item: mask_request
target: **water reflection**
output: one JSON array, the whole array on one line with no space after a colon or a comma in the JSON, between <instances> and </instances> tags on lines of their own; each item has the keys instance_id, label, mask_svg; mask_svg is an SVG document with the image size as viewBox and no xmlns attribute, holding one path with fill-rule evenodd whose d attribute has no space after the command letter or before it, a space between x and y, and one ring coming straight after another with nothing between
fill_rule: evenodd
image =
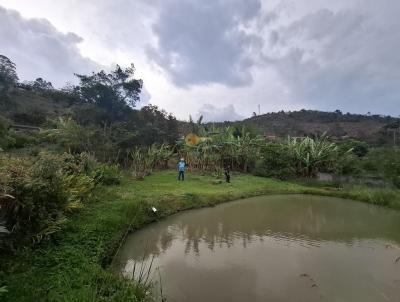
<instances>
[{"instance_id":1,"label":"water reflection","mask_svg":"<svg viewBox=\"0 0 400 302\"><path fill-rule=\"evenodd\" d=\"M304 246L319 246L321 242L328 241L340 242L351 244L362 239L381 239L400 242L400 218L399 213L352 201L329 198L323 198L312 196L292 195L290 196L274 196L260 202L259 198L254 198L243 201L224 204L217 207L197 210L179 214L168 219L149 226L144 232L140 231L128 238L127 247L132 239L140 249L137 260L143 257L143 251L147 252L147 257L153 254L158 255L169 249L174 240L181 240L185 242L185 254L192 253L199 255L199 244L204 243L211 251L215 248L229 247L239 243L245 248L253 242L271 239L284 241L287 245L294 241ZM134 252L131 256L135 256Z\"/></svg>"},{"instance_id":2,"label":"water reflection","mask_svg":"<svg viewBox=\"0 0 400 302\"><path fill-rule=\"evenodd\" d=\"M130 236L114 262L115 268L129 275L133 261L141 261L155 255L155 265L160 266L169 300L176 301L264 301L318 301L324 298L328 301L383 301L387 298L400 296L400 262L397 268L395 261L400 255L400 213L356 202L339 199L297 195L260 197L225 204L212 208L202 209L179 214L141 230Z\"/></svg>"}]
</instances>

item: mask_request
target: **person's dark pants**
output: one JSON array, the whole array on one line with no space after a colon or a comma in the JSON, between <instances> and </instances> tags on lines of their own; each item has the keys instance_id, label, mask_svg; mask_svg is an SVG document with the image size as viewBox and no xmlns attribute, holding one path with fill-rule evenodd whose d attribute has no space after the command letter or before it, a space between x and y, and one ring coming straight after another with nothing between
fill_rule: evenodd
<instances>
[{"instance_id":1,"label":"person's dark pants","mask_svg":"<svg viewBox=\"0 0 400 302\"><path fill-rule=\"evenodd\" d=\"M180 180L184 181L184 171L179 171L178 180Z\"/></svg>"},{"instance_id":2,"label":"person's dark pants","mask_svg":"<svg viewBox=\"0 0 400 302\"><path fill-rule=\"evenodd\" d=\"M229 183L230 183L230 174L229 173L225 173L226 182Z\"/></svg>"}]
</instances>

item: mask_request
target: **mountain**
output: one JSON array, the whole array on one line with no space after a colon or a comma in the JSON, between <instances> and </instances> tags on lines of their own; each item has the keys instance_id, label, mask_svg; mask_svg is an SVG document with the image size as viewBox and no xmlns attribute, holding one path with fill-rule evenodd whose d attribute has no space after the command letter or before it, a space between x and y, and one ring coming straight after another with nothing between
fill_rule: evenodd
<instances>
[{"instance_id":1,"label":"mountain","mask_svg":"<svg viewBox=\"0 0 400 302\"><path fill-rule=\"evenodd\" d=\"M388 116L376 115L344 114L339 111L331 112L327 112L311 110L302 110L285 112L283 111L264 114L251 117L242 121L232 122L216 123L213 125L221 125L237 127L244 125L249 129L252 129L265 136L272 139L276 139L283 138L289 135L297 137L310 136L317 136L325 133L333 139L338 140L346 139L350 138L362 140L374 144L391 144L393 141L393 136L397 134L400 138L399 123L400 119Z\"/></svg>"},{"instance_id":2,"label":"mountain","mask_svg":"<svg viewBox=\"0 0 400 302\"><path fill-rule=\"evenodd\" d=\"M399 126L400 119L388 116L376 115L344 114L340 111L328 112L309 110L287 112L281 111L254 116L242 121L218 123L207 123L206 127L211 130L212 126L228 126L240 128L245 125L247 129L272 139L277 139L289 136L315 136L327 133L332 139L337 140L351 138L365 141L374 145L393 144L394 134L400 136ZM7 117L15 124L21 124L31 126L41 126L48 118L69 115L74 111L79 111L85 109L78 106L76 100L68 94L55 90L44 93L38 93L21 89L15 89L6 102L2 102L0 115ZM178 123L180 136L191 132L192 127L190 123L182 121Z\"/></svg>"}]
</instances>

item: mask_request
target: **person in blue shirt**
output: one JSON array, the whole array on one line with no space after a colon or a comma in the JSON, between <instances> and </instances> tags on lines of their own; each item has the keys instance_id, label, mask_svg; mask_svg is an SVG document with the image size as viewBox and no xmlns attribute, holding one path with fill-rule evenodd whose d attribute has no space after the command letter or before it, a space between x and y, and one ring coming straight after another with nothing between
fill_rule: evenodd
<instances>
[{"instance_id":1,"label":"person in blue shirt","mask_svg":"<svg viewBox=\"0 0 400 302\"><path fill-rule=\"evenodd\" d=\"M179 163L178 164L178 172L179 170L178 178L179 182L180 180L184 181L184 176L186 165L185 160L184 162L184 158L181 158Z\"/></svg>"}]
</instances>

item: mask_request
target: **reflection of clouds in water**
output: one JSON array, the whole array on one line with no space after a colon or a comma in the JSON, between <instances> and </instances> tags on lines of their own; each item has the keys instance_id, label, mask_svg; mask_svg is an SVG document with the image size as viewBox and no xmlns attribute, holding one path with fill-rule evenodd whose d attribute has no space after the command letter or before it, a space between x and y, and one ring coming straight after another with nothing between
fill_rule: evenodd
<instances>
[{"instance_id":1,"label":"reflection of clouds in water","mask_svg":"<svg viewBox=\"0 0 400 302\"><path fill-rule=\"evenodd\" d=\"M176 215L140 230L129 237L118 256L124 275L130 277L135 259L139 263L143 258L143 251L147 251L144 262L148 265L152 255L155 255L154 271L159 267L168 293L169 301L226 301L266 301L301 301L318 301L322 297L335 297L343 301L383 301L379 293L384 292L388 298L398 297L400 288L397 284L399 263L392 263L398 256L400 220L400 213L355 202L327 198L296 196L272 196L225 204L214 208L191 211ZM313 279L301 278L305 273ZM240 297L243 292L248 298Z\"/></svg>"},{"instance_id":2,"label":"reflection of clouds in water","mask_svg":"<svg viewBox=\"0 0 400 302\"><path fill-rule=\"evenodd\" d=\"M155 271L156 266L153 266L154 262L153 263L154 258L151 257L146 260L142 259L140 260L128 259L121 273L123 277L124 277L128 279L133 279L137 280L141 279L145 280L152 279L151 277Z\"/></svg>"},{"instance_id":3,"label":"reflection of clouds in water","mask_svg":"<svg viewBox=\"0 0 400 302\"><path fill-rule=\"evenodd\" d=\"M153 226L152 231L146 233L146 237L139 240L148 242L147 255L158 255L168 250L175 239L184 242L184 254L201 255L199 245L203 244L210 249L229 247L240 244L245 248L254 242L272 240L287 245L294 243L299 244L304 247L317 247L324 243L332 241L352 245L361 240L387 239L400 242L399 234L396 230L400 229L400 217L399 213L356 202L346 201L338 199L294 195L296 196L274 196L267 202L261 202L265 197L247 200L243 202L235 202L222 205L209 209L195 210L172 217ZM136 259L140 258L143 254L138 254Z\"/></svg>"},{"instance_id":4,"label":"reflection of clouds in water","mask_svg":"<svg viewBox=\"0 0 400 302\"><path fill-rule=\"evenodd\" d=\"M249 268L242 264L236 263L229 266L220 267L216 269L193 266L184 262L170 262L164 267L164 271L168 271L168 278L171 280L179 280L184 276L186 284L190 284L190 287L183 284L176 283L168 290L166 297L168 301L231 301L231 297L235 297L238 301L257 301L257 274L253 269ZM235 279L231 282L220 282L224 280L232 280L232 275ZM173 296L169 295L168 293L173 293Z\"/></svg>"}]
</instances>

